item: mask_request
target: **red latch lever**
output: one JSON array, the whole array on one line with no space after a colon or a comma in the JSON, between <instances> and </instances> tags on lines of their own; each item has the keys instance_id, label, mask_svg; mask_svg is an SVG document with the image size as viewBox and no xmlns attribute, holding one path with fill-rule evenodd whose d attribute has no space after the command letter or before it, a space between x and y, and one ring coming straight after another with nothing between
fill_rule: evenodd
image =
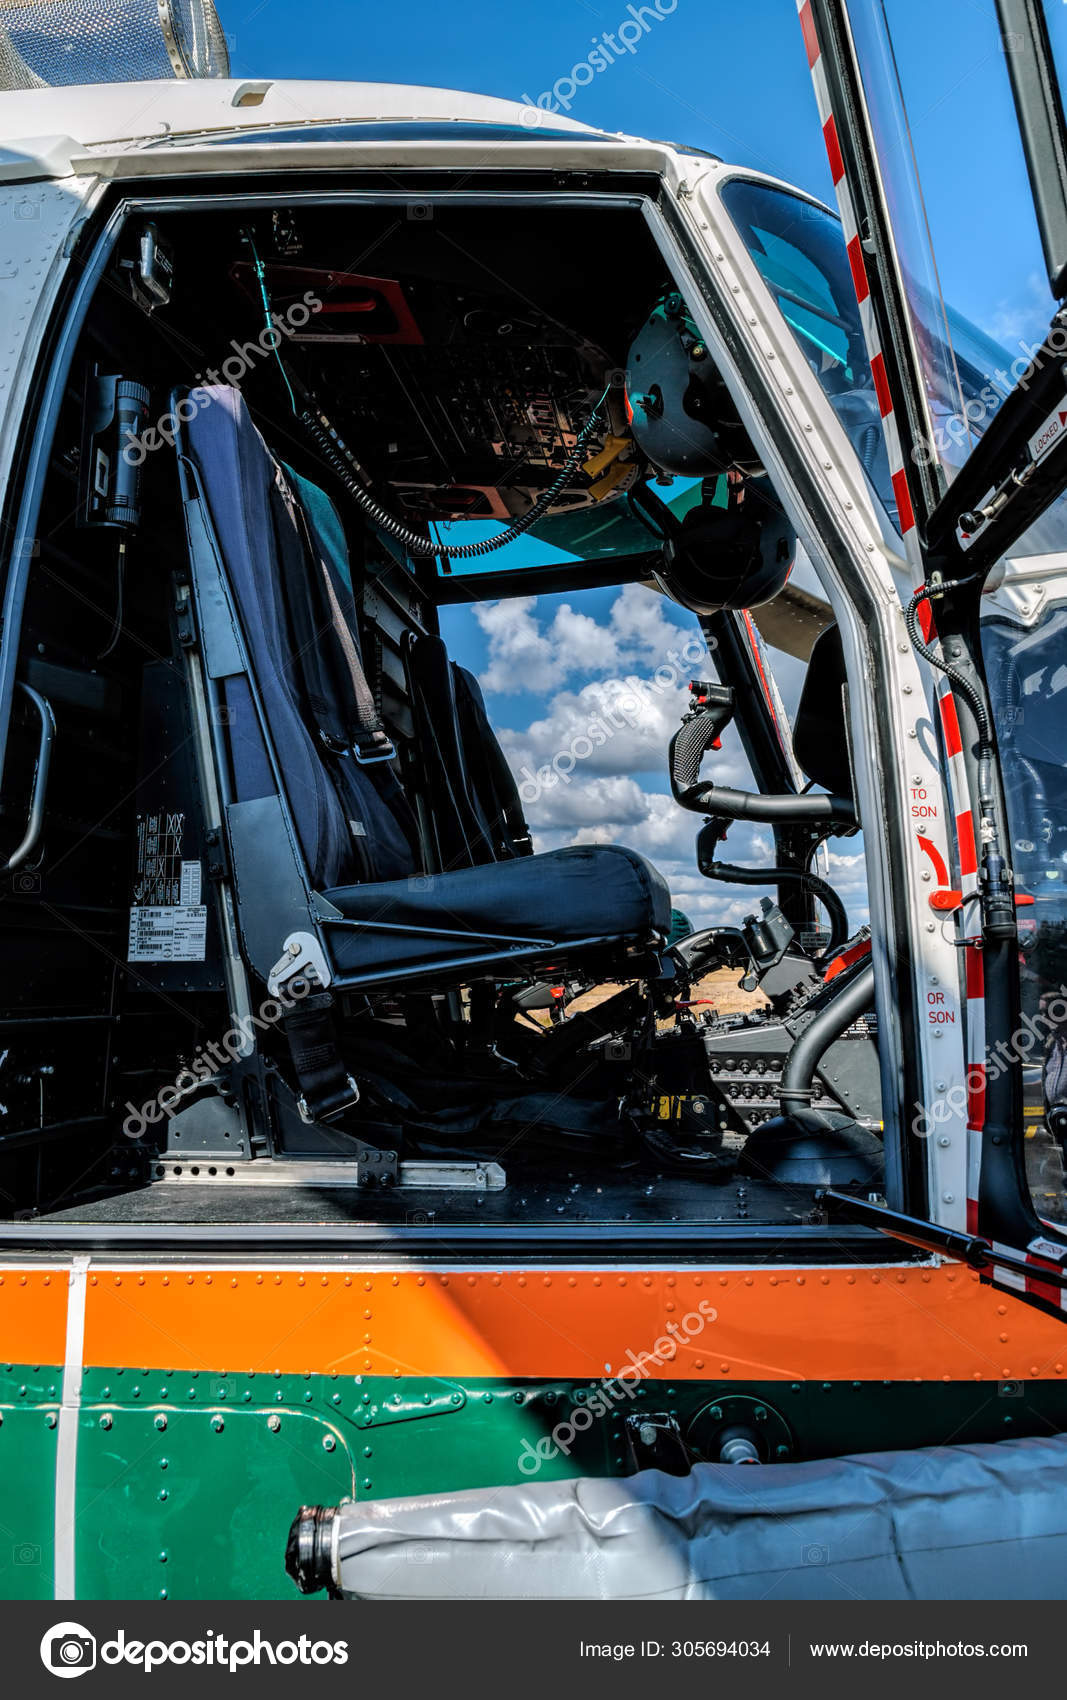
<instances>
[{"instance_id":1,"label":"red latch lever","mask_svg":"<svg viewBox=\"0 0 1067 1700\"><path fill-rule=\"evenodd\" d=\"M963 901L963 895L961 891L950 889L941 889L931 894L929 902L932 909L941 912L950 912L961 906ZM1016 907L1032 906L1035 901L1033 895L1016 895L1014 901Z\"/></svg>"},{"instance_id":2,"label":"red latch lever","mask_svg":"<svg viewBox=\"0 0 1067 1700\"><path fill-rule=\"evenodd\" d=\"M941 889L932 893L929 900L931 908L940 912L950 912L961 906L963 901L962 891L950 889Z\"/></svg>"}]
</instances>

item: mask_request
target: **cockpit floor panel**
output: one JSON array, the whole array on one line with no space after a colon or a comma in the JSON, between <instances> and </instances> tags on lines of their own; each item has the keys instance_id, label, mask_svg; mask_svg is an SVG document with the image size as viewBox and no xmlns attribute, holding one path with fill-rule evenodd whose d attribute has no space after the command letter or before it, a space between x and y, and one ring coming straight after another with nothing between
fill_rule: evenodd
<instances>
[{"instance_id":1,"label":"cockpit floor panel","mask_svg":"<svg viewBox=\"0 0 1067 1700\"><path fill-rule=\"evenodd\" d=\"M757 1226L763 1224L800 1225L811 1216L813 1194L746 1179L716 1185L679 1175L590 1176L576 1170L550 1179L513 1173L506 1188L495 1192L402 1188L389 1192L318 1184L280 1187L244 1186L232 1180L211 1185L165 1181L49 1212L39 1219L58 1224L277 1223L351 1222L437 1226L530 1226L683 1224L688 1225Z\"/></svg>"}]
</instances>

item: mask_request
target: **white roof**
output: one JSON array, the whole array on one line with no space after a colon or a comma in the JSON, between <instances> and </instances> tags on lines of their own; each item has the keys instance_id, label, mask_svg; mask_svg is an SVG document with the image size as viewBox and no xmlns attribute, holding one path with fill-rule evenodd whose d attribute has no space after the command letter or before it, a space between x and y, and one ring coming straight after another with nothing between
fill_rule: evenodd
<instances>
[{"instance_id":1,"label":"white roof","mask_svg":"<svg viewBox=\"0 0 1067 1700\"><path fill-rule=\"evenodd\" d=\"M49 88L0 93L0 147L17 153L17 145L48 137L68 137L85 149L157 142L168 135L364 120L442 120L521 125L535 135L538 128L589 133L589 128L561 113L541 112L535 125L529 105L477 94L415 85L326 81L209 79L192 81L167 80Z\"/></svg>"}]
</instances>

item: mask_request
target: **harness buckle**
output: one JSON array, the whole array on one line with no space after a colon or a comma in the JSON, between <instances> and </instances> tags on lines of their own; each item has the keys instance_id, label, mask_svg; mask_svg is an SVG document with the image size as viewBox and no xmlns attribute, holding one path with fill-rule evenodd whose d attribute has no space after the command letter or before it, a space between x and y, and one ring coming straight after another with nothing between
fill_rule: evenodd
<instances>
[{"instance_id":1,"label":"harness buckle","mask_svg":"<svg viewBox=\"0 0 1067 1700\"><path fill-rule=\"evenodd\" d=\"M396 752L395 748L390 741L386 740L384 746L377 747L371 752L364 751L357 745L352 745L352 754L359 765L368 766L391 761L395 758Z\"/></svg>"}]
</instances>

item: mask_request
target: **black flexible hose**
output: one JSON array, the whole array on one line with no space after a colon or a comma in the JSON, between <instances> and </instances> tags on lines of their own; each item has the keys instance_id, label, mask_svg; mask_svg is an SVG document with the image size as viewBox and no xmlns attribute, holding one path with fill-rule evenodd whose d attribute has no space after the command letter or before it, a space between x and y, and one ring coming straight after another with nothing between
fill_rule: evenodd
<instances>
[{"instance_id":1,"label":"black flexible hose","mask_svg":"<svg viewBox=\"0 0 1067 1700\"><path fill-rule=\"evenodd\" d=\"M479 542L445 547L411 528L381 505L359 481L351 469L349 452L330 427L308 408L301 413L300 421L351 497L369 518L415 556L446 556L451 560L477 558L497 551L516 539L538 522L562 490L581 458L609 393L606 389L578 436L570 456L553 484L540 495L531 508L502 533Z\"/></svg>"},{"instance_id":2,"label":"black flexible hose","mask_svg":"<svg viewBox=\"0 0 1067 1700\"><path fill-rule=\"evenodd\" d=\"M933 594L961 588L978 580L981 576L977 572L961 579L920 587L913 595L905 612L908 634L917 652L949 679L953 688L967 703L973 715L977 731L977 771L981 858L983 870L979 889L983 936L987 944L994 939L1015 940L1017 932L1014 894L1010 864L1000 848L994 775L995 759L993 728L983 695L965 674L937 655L921 636L918 627L918 605Z\"/></svg>"},{"instance_id":3,"label":"black flexible hose","mask_svg":"<svg viewBox=\"0 0 1067 1700\"><path fill-rule=\"evenodd\" d=\"M816 1067L829 1046L859 1017L872 1007L875 988L875 966L871 962L818 1014L801 1034L789 1053L784 1066L778 1095L784 1114L794 1105L804 1107L811 1104Z\"/></svg>"},{"instance_id":4,"label":"black flexible hose","mask_svg":"<svg viewBox=\"0 0 1067 1700\"><path fill-rule=\"evenodd\" d=\"M831 821L850 826L857 825L856 807L851 798L822 792L759 794L709 784L694 786L676 796L680 805L695 812L735 820L751 820L773 823Z\"/></svg>"},{"instance_id":5,"label":"black flexible hose","mask_svg":"<svg viewBox=\"0 0 1067 1700\"><path fill-rule=\"evenodd\" d=\"M820 963L828 962L838 953L849 936L849 925L847 913L840 898L830 885L819 876L797 868L773 867L755 870L724 863L714 862L701 867L701 871L706 877L732 884L753 885L774 885L784 880L794 880L806 886L824 906L830 919L831 932L829 942L816 961Z\"/></svg>"},{"instance_id":6,"label":"black flexible hose","mask_svg":"<svg viewBox=\"0 0 1067 1700\"><path fill-rule=\"evenodd\" d=\"M945 581L937 586L924 585L915 591L905 611L906 628L913 647L932 666L948 678L954 691L964 698L973 714L978 732L979 797L984 810L993 811L993 796L991 780L993 753L993 731L982 696L968 677L938 654L923 638L918 623L918 606L933 595L959 589L973 582L980 575L972 574L962 579Z\"/></svg>"}]
</instances>

